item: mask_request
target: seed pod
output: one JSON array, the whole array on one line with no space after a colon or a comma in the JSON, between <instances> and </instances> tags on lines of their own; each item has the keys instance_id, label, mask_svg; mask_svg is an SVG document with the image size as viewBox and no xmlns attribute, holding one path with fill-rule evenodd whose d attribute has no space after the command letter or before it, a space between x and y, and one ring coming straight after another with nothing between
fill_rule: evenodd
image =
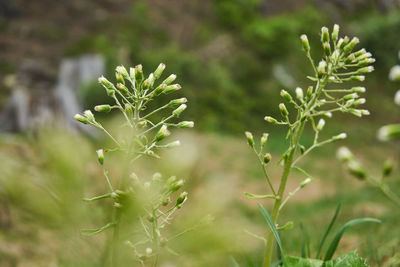
<instances>
[{"instance_id":1,"label":"seed pod","mask_svg":"<svg viewBox=\"0 0 400 267\"><path fill-rule=\"evenodd\" d=\"M159 79L163 72L165 68L166 67L164 63L160 63L156 70L155 69L154 75L155 79Z\"/></svg>"},{"instance_id":2,"label":"seed pod","mask_svg":"<svg viewBox=\"0 0 400 267\"><path fill-rule=\"evenodd\" d=\"M283 117L287 117L289 113L288 114L288 110L287 110L285 105L282 103L279 104L279 109L281 113L281 114Z\"/></svg>"},{"instance_id":3,"label":"seed pod","mask_svg":"<svg viewBox=\"0 0 400 267\"><path fill-rule=\"evenodd\" d=\"M168 85L172 83L176 78L176 75L174 74L172 74L161 83Z\"/></svg>"},{"instance_id":4,"label":"seed pod","mask_svg":"<svg viewBox=\"0 0 400 267\"><path fill-rule=\"evenodd\" d=\"M175 116L178 117L179 117L179 116L187 107L187 105L186 104L182 104L171 113Z\"/></svg>"},{"instance_id":5,"label":"seed pod","mask_svg":"<svg viewBox=\"0 0 400 267\"><path fill-rule=\"evenodd\" d=\"M104 163L104 150L102 149L98 149L100 150L96 150L97 155L98 159L98 161L102 166Z\"/></svg>"},{"instance_id":6,"label":"seed pod","mask_svg":"<svg viewBox=\"0 0 400 267\"><path fill-rule=\"evenodd\" d=\"M267 164L271 161L272 157L270 153L266 153L263 158L264 165L265 164Z\"/></svg>"},{"instance_id":7,"label":"seed pod","mask_svg":"<svg viewBox=\"0 0 400 267\"><path fill-rule=\"evenodd\" d=\"M306 35L304 34L302 35L300 36L302 37L300 37L304 51L308 53L310 51L310 47L308 39Z\"/></svg>"},{"instance_id":8,"label":"seed pod","mask_svg":"<svg viewBox=\"0 0 400 267\"><path fill-rule=\"evenodd\" d=\"M246 131L245 134L246 137L248 142L248 145L253 148L254 146L254 140L253 136L251 132Z\"/></svg>"},{"instance_id":9,"label":"seed pod","mask_svg":"<svg viewBox=\"0 0 400 267\"><path fill-rule=\"evenodd\" d=\"M321 30L321 43L324 43L329 42L329 31L327 27L322 27Z\"/></svg>"},{"instance_id":10,"label":"seed pod","mask_svg":"<svg viewBox=\"0 0 400 267\"><path fill-rule=\"evenodd\" d=\"M85 117L80 114L75 114L73 118L78 121L84 124L88 124L89 122Z\"/></svg>"},{"instance_id":11,"label":"seed pod","mask_svg":"<svg viewBox=\"0 0 400 267\"><path fill-rule=\"evenodd\" d=\"M111 106L107 104L103 104L105 105L99 105L95 106L94 110L98 112L103 112L107 113L111 111Z\"/></svg>"},{"instance_id":12,"label":"seed pod","mask_svg":"<svg viewBox=\"0 0 400 267\"><path fill-rule=\"evenodd\" d=\"M192 121L181 121L183 122L179 122L177 125L178 128L193 128L194 126L194 122Z\"/></svg>"},{"instance_id":13,"label":"seed pod","mask_svg":"<svg viewBox=\"0 0 400 267\"><path fill-rule=\"evenodd\" d=\"M332 35L331 33L332 41L335 42L338 40L339 30L339 25L335 24L333 28Z\"/></svg>"},{"instance_id":14,"label":"seed pod","mask_svg":"<svg viewBox=\"0 0 400 267\"><path fill-rule=\"evenodd\" d=\"M276 119L270 116L265 116L264 119L266 121L269 123L273 124L277 124L278 122Z\"/></svg>"}]
</instances>

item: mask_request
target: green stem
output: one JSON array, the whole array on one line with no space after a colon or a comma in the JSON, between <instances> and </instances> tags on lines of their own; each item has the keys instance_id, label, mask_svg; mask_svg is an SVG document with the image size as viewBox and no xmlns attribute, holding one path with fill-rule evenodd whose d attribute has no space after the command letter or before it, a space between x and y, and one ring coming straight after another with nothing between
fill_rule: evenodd
<instances>
[{"instance_id":1,"label":"green stem","mask_svg":"<svg viewBox=\"0 0 400 267\"><path fill-rule=\"evenodd\" d=\"M120 222L121 212L120 214L119 208L114 207L113 218L113 220L115 224L113 228L112 240L111 249L111 254L110 258L111 266L119 266L119 254L118 256L119 248L119 238Z\"/></svg>"}]
</instances>

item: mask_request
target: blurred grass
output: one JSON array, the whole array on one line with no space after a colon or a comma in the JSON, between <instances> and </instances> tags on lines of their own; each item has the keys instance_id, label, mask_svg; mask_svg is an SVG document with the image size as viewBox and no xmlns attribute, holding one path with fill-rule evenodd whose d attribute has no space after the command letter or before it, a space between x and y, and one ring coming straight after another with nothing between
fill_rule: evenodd
<instances>
[{"instance_id":1,"label":"blurred grass","mask_svg":"<svg viewBox=\"0 0 400 267\"><path fill-rule=\"evenodd\" d=\"M35 137L23 136L8 136L0 138L0 196L1 202L0 215L0 266L11 266L18 265L39 266L53 264L64 266L101 266L106 248L107 232L93 237L84 237L79 233L80 229L97 227L107 223L110 217L107 200L94 204L83 203L82 198L102 193L106 190L101 172L95 160L94 149L101 140L90 140L79 135L51 128L38 133ZM140 177L159 171L165 175L176 175L187 180L185 190L189 192L188 205L180 211L170 231L171 236L195 225L194 230L171 241L171 248L181 256L162 255L163 262L178 263L184 266L228 266L229 255L233 256L244 266L257 266L261 264L263 245L261 241L247 234L245 230L262 236L267 233L268 227L257 209L257 203L261 203L267 207L271 204L268 200L248 200L243 195L243 191L265 194L267 187L254 156L246 144L245 138L239 138L217 134L191 133L180 133L180 139L183 145L162 155L163 159L154 164L143 160L135 170ZM300 221L311 236L311 247L314 252L338 203L343 205L335 230L347 220L359 217L376 217L384 222L380 225L360 225L346 233L339 247L339 253L357 249L360 255L369 259L372 266L379 266L399 247L400 233L395 230L400 221L399 211L380 192L349 176L342 170L339 162L333 158L339 144L335 143L313 153L301 164L316 180L299 192L286 207L280 219L282 224L289 220L296 222L294 229L283 232L282 237L285 249L292 255L300 255L301 241ZM357 138L353 136L344 143L352 148L366 166L376 173L380 173L380 165L387 156L396 153L390 145L354 142ZM280 143L281 135L273 132L268 145L272 149L273 160L270 164L271 175L276 185L280 172L279 168L275 166L284 143ZM114 178L120 176L121 170L120 158L110 159L110 171ZM293 190L305 177L295 172L289 181L289 189ZM399 172L397 169L390 181L394 191L400 188Z\"/></svg>"}]
</instances>

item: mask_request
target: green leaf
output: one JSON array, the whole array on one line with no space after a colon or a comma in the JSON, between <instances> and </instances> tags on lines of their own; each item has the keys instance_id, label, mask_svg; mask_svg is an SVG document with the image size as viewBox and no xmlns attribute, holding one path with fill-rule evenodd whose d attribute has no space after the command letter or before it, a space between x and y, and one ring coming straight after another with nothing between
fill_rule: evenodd
<instances>
[{"instance_id":1,"label":"green leaf","mask_svg":"<svg viewBox=\"0 0 400 267\"><path fill-rule=\"evenodd\" d=\"M320 258L321 251L325 242L326 239L336 220L336 219L341 207L341 203L339 203L339 205L337 207L333 217L320 243L316 257L316 258Z\"/></svg>"},{"instance_id":2,"label":"green leaf","mask_svg":"<svg viewBox=\"0 0 400 267\"><path fill-rule=\"evenodd\" d=\"M284 258L284 263L283 267L321 267L324 261L315 259L310 259L295 257L288 256Z\"/></svg>"},{"instance_id":3,"label":"green leaf","mask_svg":"<svg viewBox=\"0 0 400 267\"><path fill-rule=\"evenodd\" d=\"M338 245L342 236L348 227L362 223L369 222L377 223L381 223L381 221L377 219L373 218L358 218L360 219L355 219L348 222L340 229L332 241L328 249L324 259L325 261L330 260L335 252Z\"/></svg>"},{"instance_id":4,"label":"green leaf","mask_svg":"<svg viewBox=\"0 0 400 267\"><path fill-rule=\"evenodd\" d=\"M284 262L283 267L368 267L363 259L358 256L353 252L349 253L341 256L334 260L331 260L324 262L318 259L313 259L294 257L288 256L284 258Z\"/></svg>"},{"instance_id":5,"label":"green leaf","mask_svg":"<svg viewBox=\"0 0 400 267\"><path fill-rule=\"evenodd\" d=\"M100 228L96 229L87 229L81 230L82 234L89 236L95 235L102 232L107 229L112 227L116 224L114 223L108 223L108 224Z\"/></svg>"},{"instance_id":6,"label":"green leaf","mask_svg":"<svg viewBox=\"0 0 400 267\"><path fill-rule=\"evenodd\" d=\"M259 195L246 192L244 192L244 195L249 198L256 199L268 199L266 198L272 199L276 199L276 196L274 195Z\"/></svg>"},{"instance_id":7,"label":"green leaf","mask_svg":"<svg viewBox=\"0 0 400 267\"><path fill-rule=\"evenodd\" d=\"M259 209L267 222L276 240L282 256L284 255L282 246L279 234L271 217L267 210L264 209L262 205L258 204Z\"/></svg>"},{"instance_id":8,"label":"green leaf","mask_svg":"<svg viewBox=\"0 0 400 267\"><path fill-rule=\"evenodd\" d=\"M85 200L83 201L90 202L106 198L110 198L111 197L111 193L107 193L109 194L106 194L90 198L86 198L82 200Z\"/></svg>"}]
</instances>

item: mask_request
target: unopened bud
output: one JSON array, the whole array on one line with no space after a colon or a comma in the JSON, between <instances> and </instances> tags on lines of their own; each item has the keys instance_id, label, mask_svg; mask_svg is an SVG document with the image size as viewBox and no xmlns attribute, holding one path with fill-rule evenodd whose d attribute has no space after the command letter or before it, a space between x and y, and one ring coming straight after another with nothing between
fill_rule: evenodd
<instances>
[{"instance_id":1,"label":"unopened bud","mask_svg":"<svg viewBox=\"0 0 400 267\"><path fill-rule=\"evenodd\" d=\"M178 84L172 84L174 85L170 85L166 86L164 90L163 91L164 94L166 94L177 91L177 90L181 89L181 86Z\"/></svg>"},{"instance_id":2,"label":"unopened bud","mask_svg":"<svg viewBox=\"0 0 400 267\"><path fill-rule=\"evenodd\" d=\"M292 98L290 94L285 90L281 90L280 94L282 98L289 102L292 101Z\"/></svg>"},{"instance_id":3,"label":"unopened bud","mask_svg":"<svg viewBox=\"0 0 400 267\"><path fill-rule=\"evenodd\" d=\"M173 192L177 191L178 190L183 186L184 182L183 180L178 180L178 181L172 184L170 188L170 191Z\"/></svg>"},{"instance_id":4,"label":"unopened bud","mask_svg":"<svg viewBox=\"0 0 400 267\"><path fill-rule=\"evenodd\" d=\"M94 122L95 120L93 113L89 110L85 110L84 113L85 116L89 122Z\"/></svg>"},{"instance_id":5,"label":"unopened bud","mask_svg":"<svg viewBox=\"0 0 400 267\"><path fill-rule=\"evenodd\" d=\"M393 169L393 164L394 166L393 160L389 158L390 159L385 160L385 162L384 162L382 170L383 170L383 176L386 177L390 175L392 173Z\"/></svg>"},{"instance_id":6,"label":"unopened bud","mask_svg":"<svg viewBox=\"0 0 400 267\"><path fill-rule=\"evenodd\" d=\"M130 77L131 81L135 81L135 68L132 68L132 66L129 70Z\"/></svg>"},{"instance_id":7,"label":"unopened bud","mask_svg":"<svg viewBox=\"0 0 400 267\"><path fill-rule=\"evenodd\" d=\"M287 117L289 113L288 114L288 110L287 110L285 105L282 103L279 104L279 109L281 113L281 114L283 117Z\"/></svg>"},{"instance_id":8,"label":"unopened bud","mask_svg":"<svg viewBox=\"0 0 400 267\"><path fill-rule=\"evenodd\" d=\"M173 108L180 105L181 104L187 103L187 99L185 98L178 98L180 99L175 99L170 101L168 104L168 106Z\"/></svg>"},{"instance_id":9,"label":"unopened bud","mask_svg":"<svg viewBox=\"0 0 400 267\"><path fill-rule=\"evenodd\" d=\"M365 179L366 175L366 171L363 168L360 163L355 160L350 160L352 161L349 161L347 166L348 168L349 173L353 175L357 178L362 180Z\"/></svg>"},{"instance_id":10,"label":"unopened bud","mask_svg":"<svg viewBox=\"0 0 400 267\"><path fill-rule=\"evenodd\" d=\"M311 178L306 178L302 183L301 181L300 188L303 188L312 181Z\"/></svg>"},{"instance_id":11,"label":"unopened bud","mask_svg":"<svg viewBox=\"0 0 400 267\"><path fill-rule=\"evenodd\" d=\"M340 29L339 25L335 24L333 28L333 29L331 36L334 43L335 42L338 40L339 32L339 27Z\"/></svg>"},{"instance_id":12,"label":"unopened bud","mask_svg":"<svg viewBox=\"0 0 400 267\"><path fill-rule=\"evenodd\" d=\"M145 251L147 256L150 256L151 255L153 251L152 248L148 247L148 249L147 247Z\"/></svg>"},{"instance_id":13,"label":"unopened bud","mask_svg":"<svg viewBox=\"0 0 400 267\"><path fill-rule=\"evenodd\" d=\"M310 99L313 93L313 87L311 86L309 86L306 93L307 98Z\"/></svg>"},{"instance_id":14,"label":"unopened bud","mask_svg":"<svg viewBox=\"0 0 400 267\"><path fill-rule=\"evenodd\" d=\"M133 108L131 104L125 103L125 111L128 117L132 117L133 115Z\"/></svg>"},{"instance_id":15,"label":"unopened bud","mask_svg":"<svg viewBox=\"0 0 400 267\"><path fill-rule=\"evenodd\" d=\"M98 112L103 112L107 113L111 111L111 106L106 104L102 105L99 105L95 106L94 110Z\"/></svg>"},{"instance_id":16,"label":"unopened bud","mask_svg":"<svg viewBox=\"0 0 400 267\"><path fill-rule=\"evenodd\" d=\"M359 39L356 37L354 37L350 42L350 43L346 45L343 49L344 53L348 53L352 51L355 46L359 43Z\"/></svg>"},{"instance_id":17,"label":"unopened bud","mask_svg":"<svg viewBox=\"0 0 400 267\"><path fill-rule=\"evenodd\" d=\"M365 54L366 52L367 51L363 48L359 50L354 53L355 57L360 57L360 56Z\"/></svg>"},{"instance_id":18,"label":"unopened bud","mask_svg":"<svg viewBox=\"0 0 400 267\"><path fill-rule=\"evenodd\" d=\"M369 67L365 67L358 69L357 73L362 74L369 73L373 71L374 71L374 67L372 66L367 66Z\"/></svg>"},{"instance_id":19,"label":"unopened bud","mask_svg":"<svg viewBox=\"0 0 400 267\"><path fill-rule=\"evenodd\" d=\"M303 100L304 94L302 88L298 87L295 89L297 99L302 100Z\"/></svg>"},{"instance_id":20,"label":"unopened bud","mask_svg":"<svg viewBox=\"0 0 400 267\"><path fill-rule=\"evenodd\" d=\"M125 85L121 83L117 83L117 86L116 86L118 90L120 90L122 93L127 94L128 94L128 89Z\"/></svg>"},{"instance_id":21,"label":"unopened bud","mask_svg":"<svg viewBox=\"0 0 400 267\"><path fill-rule=\"evenodd\" d=\"M308 39L306 35L304 33L302 36L301 34L300 40L301 38L302 45L305 52L309 52L310 51L310 47Z\"/></svg>"},{"instance_id":22,"label":"unopened bud","mask_svg":"<svg viewBox=\"0 0 400 267\"><path fill-rule=\"evenodd\" d=\"M178 117L179 117L179 116L187 107L187 105L186 104L182 104L171 113L175 116Z\"/></svg>"},{"instance_id":23,"label":"unopened bud","mask_svg":"<svg viewBox=\"0 0 400 267\"><path fill-rule=\"evenodd\" d=\"M137 85L141 85L140 84L143 80L143 72L142 65L138 65L136 66L135 67L135 78Z\"/></svg>"},{"instance_id":24,"label":"unopened bud","mask_svg":"<svg viewBox=\"0 0 400 267\"><path fill-rule=\"evenodd\" d=\"M181 141L177 140L176 141L169 143L166 145L164 146L167 148L172 148L180 146L180 142Z\"/></svg>"},{"instance_id":25,"label":"unopened bud","mask_svg":"<svg viewBox=\"0 0 400 267\"><path fill-rule=\"evenodd\" d=\"M166 137L170 135L170 131L168 130L166 125L162 125L162 127L161 127L156 135L155 139L157 142L162 140Z\"/></svg>"},{"instance_id":26,"label":"unopened bud","mask_svg":"<svg viewBox=\"0 0 400 267\"><path fill-rule=\"evenodd\" d=\"M352 153L347 147L343 146L337 150L337 151L336 155L339 160L343 162L349 162L349 161L354 159L354 157Z\"/></svg>"},{"instance_id":27,"label":"unopened bud","mask_svg":"<svg viewBox=\"0 0 400 267\"><path fill-rule=\"evenodd\" d=\"M154 91L154 93L156 96L159 95L166 89L167 85L162 83L163 84L161 84L157 87L156 88Z\"/></svg>"},{"instance_id":28,"label":"unopened bud","mask_svg":"<svg viewBox=\"0 0 400 267\"><path fill-rule=\"evenodd\" d=\"M353 99L358 98L358 94L356 93L350 93L352 94L348 94L343 97L344 100L349 100Z\"/></svg>"},{"instance_id":29,"label":"unopened bud","mask_svg":"<svg viewBox=\"0 0 400 267\"><path fill-rule=\"evenodd\" d=\"M104 163L104 150L102 149L98 149L100 150L96 150L97 155L98 159L98 161L102 166Z\"/></svg>"},{"instance_id":30,"label":"unopened bud","mask_svg":"<svg viewBox=\"0 0 400 267\"><path fill-rule=\"evenodd\" d=\"M159 79L163 72L165 68L166 67L164 63L160 63L156 70L155 69L154 75L155 79Z\"/></svg>"},{"instance_id":31,"label":"unopened bud","mask_svg":"<svg viewBox=\"0 0 400 267\"><path fill-rule=\"evenodd\" d=\"M278 122L276 119L270 116L265 116L264 119L266 121L269 123L273 124L277 124Z\"/></svg>"},{"instance_id":32,"label":"unopened bud","mask_svg":"<svg viewBox=\"0 0 400 267\"><path fill-rule=\"evenodd\" d=\"M361 98L356 100L355 100L353 104L353 106L356 106L361 105L366 103L366 99L365 98Z\"/></svg>"},{"instance_id":33,"label":"unopened bud","mask_svg":"<svg viewBox=\"0 0 400 267\"><path fill-rule=\"evenodd\" d=\"M149 76L143 83L144 88L147 89L152 88L154 84L155 78L153 73L152 72Z\"/></svg>"},{"instance_id":34,"label":"unopened bud","mask_svg":"<svg viewBox=\"0 0 400 267\"><path fill-rule=\"evenodd\" d=\"M400 138L400 124L389 124L391 125L386 125L380 128L378 132L378 139L382 141L387 141Z\"/></svg>"},{"instance_id":35,"label":"unopened bud","mask_svg":"<svg viewBox=\"0 0 400 267\"><path fill-rule=\"evenodd\" d=\"M104 87L108 96L113 97L115 94L115 86L103 76L101 76L98 80L100 84Z\"/></svg>"},{"instance_id":36,"label":"unopened bud","mask_svg":"<svg viewBox=\"0 0 400 267\"><path fill-rule=\"evenodd\" d=\"M323 47L325 55L329 56L331 53L331 48L329 43L328 42L324 42L326 43L323 43Z\"/></svg>"},{"instance_id":37,"label":"unopened bud","mask_svg":"<svg viewBox=\"0 0 400 267\"><path fill-rule=\"evenodd\" d=\"M320 119L316 127L318 131L321 131L325 125L325 120L324 119Z\"/></svg>"},{"instance_id":38,"label":"unopened bud","mask_svg":"<svg viewBox=\"0 0 400 267\"><path fill-rule=\"evenodd\" d=\"M394 98L394 102L396 105L400 105L400 90L398 90L395 94Z\"/></svg>"},{"instance_id":39,"label":"unopened bud","mask_svg":"<svg viewBox=\"0 0 400 267\"><path fill-rule=\"evenodd\" d=\"M129 80L130 78L130 77L125 67L121 65L122 66L117 66L116 68L116 72L120 74L124 79Z\"/></svg>"},{"instance_id":40,"label":"unopened bud","mask_svg":"<svg viewBox=\"0 0 400 267\"><path fill-rule=\"evenodd\" d=\"M393 81L400 81L400 65L396 65L392 67L389 73L389 79Z\"/></svg>"},{"instance_id":41,"label":"unopened bud","mask_svg":"<svg viewBox=\"0 0 400 267\"><path fill-rule=\"evenodd\" d=\"M365 80L365 76L363 75L358 75L356 76L352 76L351 75L350 80L355 81L364 81Z\"/></svg>"},{"instance_id":42,"label":"unopened bud","mask_svg":"<svg viewBox=\"0 0 400 267\"><path fill-rule=\"evenodd\" d=\"M322 61L320 61L317 67L317 71L319 76L321 77L322 75L326 73L326 63L323 59Z\"/></svg>"},{"instance_id":43,"label":"unopened bud","mask_svg":"<svg viewBox=\"0 0 400 267\"><path fill-rule=\"evenodd\" d=\"M116 78L116 80L118 83L125 84L125 81L123 77L120 73L116 72L115 74Z\"/></svg>"},{"instance_id":44,"label":"unopened bud","mask_svg":"<svg viewBox=\"0 0 400 267\"><path fill-rule=\"evenodd\" d=\"M178 197L176 203L176 207L179 208L181 207L183 203L187 200L187 197L188 193L186 192L182 192Z\"/></svg>"},{"instance_id":45,"label":"unopened bud","mask_svg":"<svg viewBox=\"0 0 400 267\"><path fill-rule=\"evenodd\" d=\"M246 131L245 134L246 137L248 142L248 145L253 148L254 146L254 140L253 136L251 132Z\"/></svg>"},{"instance_id":46,"label":"unopened bud","mask_svg":"<svg viewBox=\"0 0 400 267\"><path fill-rule=\"evenodd\" d=\"M334 140L342 140L347 138L347 134L345 133L340 133L340 134L333 137Z\"/></svg>"},{"instance_id":47,"label":"unopened bud","mask_svg":"<svg viewBox=\"0 0 400 267\"><path fill-rule=\"evenodd\" d=\"M265 164L267 164L271 161L272 157L270 153L266 153L263 158L264 165Z\"/></svg>"},{"instance_id":48,"label":"unopened bud","mask_svg":"<svg viewBox=\"0 0 400 267\"><path fill-rule=\"evenodd\" d=\"M329 31L327 27L322 27L321 30L321 41L322 43L329 42Z\"/></svg>"},{"instance_id":49,"label":"unopened bud","mask_svg":"<svg viewBox=\"0 0 400 267\"><path fill-rule=\"evenodd\" d=\"M174 74L172 74L161 83L168 85L172 83L176 78L176 75Z\"/></svg>"},{"instance_id":50,"label":"unopened bud","mask_svg":"<svg viewBox=\"0 0 400 267\"><path fill-rule=\"evenodd\" d=\"M364 87L353 87L351 90L356 93L365 93L366 92L366 88Z\"/></svg>"},{"instance_id":51,"label":"unopened bud","mask_svg":"<svg viewBox=\"0 0 400 267\"><path fill-rule=\"evenodd\" d=\"M75 114L73 118L78 121L84 124L88 124L89 122L85 117L80 114Z\"/></svg>"},{"instance_id":52,"label":"unopened bud","mask_svg":"<svg viewBox=\"0 0 400 267\"><path fill-rule=\"evenodd\" d=\"M260 141L261 147L264 147L266 144L267 143L269 134L268 133L264 133L261 138Z\"/></svg>"},{"instance_id":53,"label":"unopened bud","mask_svg":"<svg viewBox=\"0 0 400 267\"><path fill-rule=\"evenodd\" d=\"M183 122L179 122L177 125L178 128L193 128L194 126L194 122L192 121L181 121Z\"/></svg>"}]
</instances>

